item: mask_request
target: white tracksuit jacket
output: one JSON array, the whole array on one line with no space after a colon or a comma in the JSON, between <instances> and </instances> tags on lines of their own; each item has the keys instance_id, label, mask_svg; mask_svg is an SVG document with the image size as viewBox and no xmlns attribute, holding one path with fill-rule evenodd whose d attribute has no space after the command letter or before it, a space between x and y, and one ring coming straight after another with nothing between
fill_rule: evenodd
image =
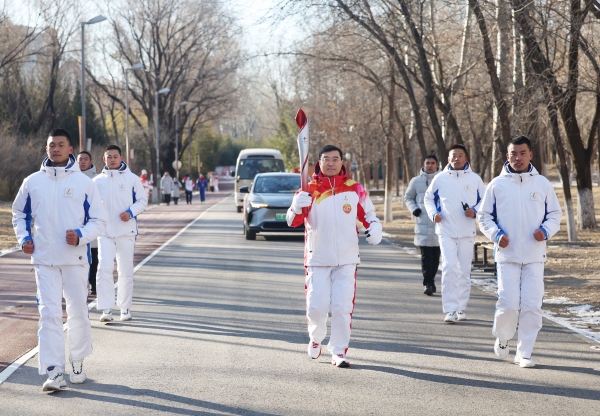
<instances>
[{"instance_id":1,"label":"white tracksuit jacket","mask_svg":"<svg viewBox=\"0 0 600 416\"><path fill-rule=\"evenodd\" d=\"M546 261L546 242L537 242L532 235L538 228L542 228L547 240L559 231L562 212L557 198L551 183L543 176L539 175L536 169L531 165L526 173L511 173L510 166L507 161L500 175L492 180L486 190L478 214L480 229L492 242L497 243L502 234L507 234L510 240L508 247L502 249L496 245L495 256L495 262L509 262L523 264Z\"/></svg>"},{"instance_id":2,"label":"white tracksuit jacket","mask_svg":"<svg viewBox=\"0 0 600 416\"><path fill-rule=\"evenodd\" d=\"M35 248L31 258L31 264L50 266L73 265L84 265L90 262L88 244L95 239L103 232L106 222L106 217L97 188L90 178L82 173L74 157L70 154L68 166L64 167L51 167L48 157L44 161L40 171L28 176L24 181L13 204L13 225L18 242L22 246L26 241L33 240ZM69 246L66 241L66 232L70 229L74 229L80 237L78 246ZM34 231L32 236L31 221L34 220Z\"/></svg>"},{"instance_id":3,"label":"white tracksuit jacket","mask_svg":"<svg viewBox=\"0 0 600 416\"><path fill-rule=\"evenodd\" d=\"M449 164L446 168L433 179L425 194L424 203L429 218L433 218L439 212L442 216L442 221L436 224L436 233L440 236L452 238L474 237L476 233L476 221L464 215L464 203L477 212L483 194L485 190L485 186L480 176L473 172L468 162L462 170L453 170Z\"/></svg>"},{"instance_id":4,"label":"white tracksuit jacket","mask_svg":"<svg viewBox=\"0 0 600 416\"><path fill-rule=\"evenodd\" d=\"M145 211L148 201L147 194L139 177L131 172L124 161L118 170L110 170L105 166L102 172L93 179L99 191L101 199L108 216L108 223L104 231L100 236L114 238L128 235L135 236L138 234L136 217ZM132 219L124 223L119 217L122 212L127 212L131 215Z\"/></svg>"}]
</instances>

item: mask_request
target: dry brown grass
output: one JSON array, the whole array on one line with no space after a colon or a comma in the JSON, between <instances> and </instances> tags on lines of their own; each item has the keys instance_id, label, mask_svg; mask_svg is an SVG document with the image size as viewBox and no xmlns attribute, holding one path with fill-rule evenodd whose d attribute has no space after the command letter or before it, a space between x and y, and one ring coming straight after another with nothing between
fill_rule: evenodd
<instances>
[{"instance_id":1,"label":"dry brown grass","mask_svg":"<svg viewBox=\"0 0 600 416\"><path fill-rule=\"evenodd\" d=\"M10 205L0 205L0 250L4 250L13 248L17 246L17 242L12 226L12 214Z\"/></svg>"}]
</instances>

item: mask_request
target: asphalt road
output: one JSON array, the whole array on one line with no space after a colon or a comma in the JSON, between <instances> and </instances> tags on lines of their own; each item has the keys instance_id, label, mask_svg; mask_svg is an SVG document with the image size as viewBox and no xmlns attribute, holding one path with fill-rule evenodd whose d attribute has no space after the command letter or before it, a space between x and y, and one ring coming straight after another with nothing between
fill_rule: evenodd
<instances>
[{"instance_id":1,"label":"asphalt road","mask_svg":"<svg viewBox=\"0 0 600 416\"><path fill-rule=\"evenodd\" d=\"M303 269L303 237L269 237L246 242L242 234L241 219L230 198L208 210L203 216L137 272L132 322L105 324L98 323L99 313L92 311L94 354L84 361L89 381L49 395L41 393L42 376L37 375L37 356L30 360L0 386L1 415L92 414L120 415L165 414L228 415L466 415L497 414L598 415L600 407L598 355L582 337L546 321L534 354L539 368L523 370L511 362L501 362L494 357L491 327L495 299L474 287L467 312L469 321L453 325L444 324L440 298L423 296L417 259L390 245L362 245L353 333L349 353L350 369L333 368L328 354L311 361L306 354L307 335L304 314Z\"/></svg>"}]
</instances>

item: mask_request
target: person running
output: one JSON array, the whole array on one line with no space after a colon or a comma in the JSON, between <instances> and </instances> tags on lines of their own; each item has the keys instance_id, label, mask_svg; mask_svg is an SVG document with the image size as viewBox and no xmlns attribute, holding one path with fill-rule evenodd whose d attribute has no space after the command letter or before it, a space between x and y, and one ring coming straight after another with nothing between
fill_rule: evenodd
<instances>
[{"instance_id":1,"label":"person running","mask_svg":"<svg viewBox=\"0 0 600 416\"><path fill-rule=\"evenodd\" d=\"M108 145L105 150L103 159L105 166L100 174L94 180L98 188L104 206L108 215L108 222L106 228L99 238L99 268L97 280L97 309L103 311L99 322L113 322L112 309L115 305L114 280L114 263L116 257L118 274L117 305L121 310L120 321L132 320L131 311L134 282L133 260L137 230L137 216L143 213L147 205L147 195L139 177L132 173L123 159L120 148L115 145Z\"/></svg>"},{"instance_id":2,"label":"person running","mask_svg":"<svg viewBox=\"0 0 600 416\"><path fill-rule=\"evenodd\" d=\"M492 180L485 191L478 215L480 229L495 245L495 260L497 264L498 284L498 293L492 333L496 338L494 350L498 358L505 359L509 356L509 341L513 338L518 326L518 336L517 349L514 362L524 368L534 367L535 363L531 357L538 332L542 326L542 304L544 293L544 264L546 260L546 241L559 231L562 212L552 184L536 170L530 162L533 157L530 140L523 135L512 139L508 147L507 160L500 175Z\"/></svg>"},{"instance_id":3,"label":"person running","mask_svg":"<svg viewBox=\"0 0 600 416\"><path fill-rule=\"evenodd\" d=\"M174 187L173 180L168 171L165 171L162 178L161 179L160 183L163 196L163 199L167 206L169 206L170 205L171 197Z\"/></svg>"},{"instance_id":4,"label":"person running","mask_svg":"<svg viewBox=\"0 0 600 416\"><path fill-rule=\"evenodd\" d=\"M438 237L435 233L435 225L425 212L424 199L425 192L435 176L439 173L437 156L430 154L425 157L419 176L412 178L409 184L406 192L404 198L407 208L415 218L415 233L414 244L419 247L421 254L421 262L423 278L424 294L430 296L437 291L435 280L439 264L440 252Z\"/></svg>"},{"instance_id":5,"label":"person running","mask_svg":"<svg viewBox=\"0 0 600 416\"><path fill-rule=\"evenodd\" d=\"M332 355L332 364L338 367L350 367L350 362L346 356L351 334L351 320L354 307L357 267L360 262L359 251L359 242L356 221L360 221L366 230L367 243L375 245L379 244L382 238L382 227L375 213L375 208L366 191L359 183L349 179L343 163L341 148L327 144L319 153L319 160L315 165L313 178L308 187L308 192L298 191L295 195L286 215L288 225L294 228L304 224L306 233L305 256L305 287L309 338L308 354L313 360L321 356L321 344L327 334L327 315L331 311L331 333L327 349Z\"/></svg>"},{"instance_id":6,"label":"person running","mask_svg":"<svg viewBox=\"0 0 600 416\"><path fill-rule=\"evenodd\" d=\"M428 215L436 225L435 229L438 236L442 258L442 300L443 310L446 314L444 321L448 323L467 320L466 309L470 295L471 285L470 274L473 248L476 231L476 216L477 208L485 189L482 179L470 168L468 152L463 145L455 144L450 149L447 167L433 179L425 194L425 207Z\"/></svg>"},{"instance_id":7,"label":"person running","mask_svg":"<svg viewBox=\"0 0 600 416\"><path fill-rule=\"evenodd\" d=\"M89 265L89 243L97 238L106 225L106 217L97 188L90 178L82 174L74 156L69 133L62 129L55 129L49 132L46 149L47 155L42 164L41 170L25 178L12 205L13 225L17 240L24 253L31 255L31 262L34 266L37 289L36 295L40 317L38 328L39 361L38 370L40 375L47 374L48 378L43 384L43 391L50 392L62 389L67 385L63 375L65 371L65 354L62 301L63 295L66 303L69 355L71 367L70 382L76 384L82 383L87 379L83 369L83 360L92 353L91 323L89 319L87 304Z\"/></svg>"},{"instance_id":8,"label":"person running","mask_svg":"<svg viewBox=\"0 0 600 416\"><path fill-rule=\"evenodd\" d=\"M191 173L184 178L184 184L186 199L186 204L192 204L192 197L194 186L194 182L191 176Z\"/></svg>"},{"instance_id":9,"label":"person running","mask_svg":"<svg viewBox=\"0 0 600 416\"><path fill-rule=\"evenodd\" d=\"M96 295L96 278L98 266L98 246L97 239L90 242L91 256L91 261L89 275L90 295ZM97 176L96 168L92 161L92 157L90 153L86 151L83 151L78 154L77 159L81 172L83 173L91 179Z\"/></svg>"},{"instance_id":10,"label":"person running","mask_svg":"<svg viewBox=\"0 0 600 416\"><path fill-rule=\"evenodd\" d=\"M196 185L199 192L199 196L200 198L201 204L205 204L206 195L206 191L208 187L208 184L206 179L204 175L202 174L201 173L197 181L197 185Z\"/></svg>"}]
</instances>

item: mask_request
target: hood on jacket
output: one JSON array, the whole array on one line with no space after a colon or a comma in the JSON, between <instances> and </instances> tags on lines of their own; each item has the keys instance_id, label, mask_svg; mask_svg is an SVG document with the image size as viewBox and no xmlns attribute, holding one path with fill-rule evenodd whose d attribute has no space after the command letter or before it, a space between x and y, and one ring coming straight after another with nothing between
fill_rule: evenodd
<instances>
[{"instance_id":1,"label":"hood on jacket","mask_svg":"<svg viewBox=\"0 0 600 416\"><path fill-rule=\"evenodd\" d=\"M320 161L316 161L314 168L314 172L312 176L313 180L322 181L325 177L322 173L320 167ZM340 173L333 178L338 178L338 177L342 179L342 182L344 182L348 179L348 175L346 171L346 169L344 165L343 164Z\"/></svg>"},{"instance_id":2,"label":"hood on jacket","mask_svg":"<svg viewBox=\"0 0 600 416\"><path fill-rule=\"evenodd\" d=\"M92 165L86 170L81 172L84 173L91 172L96 174L97 172L95 165L92 162Z\"/></svg>"},{"instance_id":3,"label":"hood on jacket","mask_svg":"<svg viewBox=\"0 0 600 416\"><path fill-rule=\"evenodd\" d=\"M458 170L460 171L467 172L472 172L471 165L470 167L470 162L467 161L462 169ZM454 170L449 162L444 169L444 172L452 171L456 171L455 168Z\"/></svg>"},{"instance_id":4,"label":"hood on jacket","mask_svg":"<svg viewBox=\"0 0 600 416\"><path fill-rule=\"evenodd\" d=\"M121 172L126 172L130 171L128 165L123 161L122 161L118 170L116 171ZM111 170L108 166L105 165L102 171L102 174Z\"/></svg>"},{"instance_id":5,"label":"hood on jacket","mask_svg":"<svg viewBox=\"0 0 600 416\"><path fill-rule=\"evenodd\" d=\"M69 157L67 165L65 167L65 171L76 171L80 172L79 164L76 162L76 158L73 154L69 154ZM46 156L43 161L40 169L41 171L45 171L47 166L48 167L52 167L51 162L51 160Z\"/></svg>"},{"instance_id":6,"label":"hood on jacket","mask_svg":"<svg viewBox=\"0 0 600 416\"><path fill-rule=\"evenodd\" d=\"M522 174L529 173L531 176L540 174L538 172L535 168L530 162L528 168L525 172L518 173L511 168L509 161L506 161L500 174L500 176L502 176L514 174Z\"/></svg>"}]
</instances>

